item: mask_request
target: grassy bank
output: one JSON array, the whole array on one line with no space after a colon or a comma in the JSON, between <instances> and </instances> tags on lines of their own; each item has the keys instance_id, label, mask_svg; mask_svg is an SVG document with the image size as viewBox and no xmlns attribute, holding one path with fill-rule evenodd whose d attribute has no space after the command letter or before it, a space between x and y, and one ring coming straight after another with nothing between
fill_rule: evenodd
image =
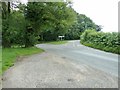
<instances>
[{"instance_id":1,"label":"grassy bank","mask_svg":"<svg viewBox=\"0 0 120 90\"><path fill-rule=\"evenodd\" d=\"M17 57L21 56L30 55L43 52L44 50L34 47L29 47L31 48L3 48L2 53L2 68L3 72L9 68L9 67L13 66L17 58Z\"/></svg>"},{"instance_id":2,"label":"grassy bank","mask_svg":"<svg viewBox=\"0 0 120 90\"><path fill-rule=\"evenodd\" d=\"M65 44L69 41L65 40L63 41L49 41L41 42L39 43L51 44L56 45Z\"/></svg>"},{"instance_id":3,"label":"grassy bank","mask_svg":"<svg viewBox=\"0 0 120 90\"><path fill-rule=\"evenodd\" d=\"M46 43L48 44L52 44L57 45L61 44L65 44L69 41L54 41Z\"/></svg>"}]
</instances>

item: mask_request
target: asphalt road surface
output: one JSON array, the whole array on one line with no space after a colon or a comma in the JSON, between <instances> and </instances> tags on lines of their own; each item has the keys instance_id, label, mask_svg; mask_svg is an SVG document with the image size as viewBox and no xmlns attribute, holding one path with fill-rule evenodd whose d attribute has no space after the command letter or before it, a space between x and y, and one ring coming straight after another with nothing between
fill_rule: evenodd
<instances>
[{"instance_id":1,"label":"asphalt road surface","mask_svg":"<svg viewBox=\"0 0 120 90\"><path fill-rule=\"evenodd\" d=\"M118 76L118 55L116 54L109 53L95 49L91 48L81 45L79 40L74 41L76 40L72 41L68 41L70 42L64 45L56 45L58 46L52 45L36 45L41 48L42 48L48 52L57 54L58 55L71 59L73 59L74 62L79 63L83 63L87 65L89 65L93 67L101 70L112 74L116 76Z\"/></svg>"},{"instance_id":2,"label":"asphalt road surface","mask_svg":"<svg viewBox=\"0 0 120 90\"><path fill-rule=\"evenodd\" d=\"M116 54L109 53L91 48L84 46L79 43L79 40L69 41L69 43L61 45L41 44L35 46L45 49L45 53L33 55L28 57L20 57L16 64L4 73L3 78L3 88L117 88L118 86L118 55Z\"/></svg>"}]
</instances>

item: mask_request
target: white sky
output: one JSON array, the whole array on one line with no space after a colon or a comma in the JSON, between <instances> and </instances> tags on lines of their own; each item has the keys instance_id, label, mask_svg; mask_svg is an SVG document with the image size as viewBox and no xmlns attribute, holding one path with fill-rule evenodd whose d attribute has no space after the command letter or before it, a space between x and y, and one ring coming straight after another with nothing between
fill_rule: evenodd
<instances>
[{"instance_id":1,"label":"white sky","mask_svg":"<svg viewBox=\"0 0 120 90\"><path fill-rule=\"evenodd\" d=\"M103 27L102 31L107 32L118 32L118 3L120 0L72 0L73 2L73 6L74 10L81 14L84 14L92 19L93 21L94 22L98 25L102 25ZM28 1L26 0L20 0L25 3L26 2Z\"/></svg>"},{"instance_id":2,"label":"white sky","mask_svg":"<svg viewBox=\"0 0 120 90\"><path fill-rule=\"evenodd\" d=\"M73 7L78 13L83 14L84 14L92 19L93 21L94 22L99 25L102 25L103 27L102 31L107 32L117 32L118 30L118 1L120 1L120 0L73 0Z\"/></svg>"}]
</instances>

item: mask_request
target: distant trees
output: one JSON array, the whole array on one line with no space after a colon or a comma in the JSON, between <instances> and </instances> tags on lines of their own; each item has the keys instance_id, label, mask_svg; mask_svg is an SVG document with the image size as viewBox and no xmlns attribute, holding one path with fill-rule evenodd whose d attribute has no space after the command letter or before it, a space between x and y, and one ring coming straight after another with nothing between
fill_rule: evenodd
<instances>
[{"instance_id":1,"label":"distant trees","mask_svg":"<svg viewBox=\"0 0 120 90\"><path fill-rule=\"evenodd\" d=\"M77 14L77 20L74 24L74 25L71 26L66 34L66 39L72 39L72 40L76 39L80 39L80 36L85 30L90 29L95 29L97 31L101 31L102 27L101 29L101 26L95 24L90 18L83 14Z\"/></svg>"}]
</instances>

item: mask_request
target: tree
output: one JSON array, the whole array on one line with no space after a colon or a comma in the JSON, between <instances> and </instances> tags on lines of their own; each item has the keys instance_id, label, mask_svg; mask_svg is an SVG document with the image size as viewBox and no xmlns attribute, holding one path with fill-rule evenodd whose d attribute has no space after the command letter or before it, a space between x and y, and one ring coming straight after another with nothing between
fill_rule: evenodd
<instances>
[{"instance_id":1,"label":"tree","mask_svg":"<svg viewBox=\"0 0 120 90\"><path fill-rule=\"evenodd\" d=\"M76 39L80 39L80 36L85 30L90 29L95 29L96 31L100 31L102 29L101 26L95 24L90 18L83 14L78 14L77 12L77 21L73 24L75 25L72 25L66 34L66 39L72 39L72 40Z\"/></svg>"},{"instance_id":2,"label":"tree","mask_svg":"<svg viewBox=\"0 0 120 90\"><path fill-rule=\"evenodd\" d=\"M34 37L37 37L39 35L41 38L41 40L57 40L57 38L59 35L63 35L65 34L67 29L73 24L76 17L76 13L74 13L74 10L68 6L67 7L67 3L63 2L49 2L45 3L44 1L44 3L36 2L29 2L27 6L26 15L26 19L30 22L29 24L33 30L34 35L37 35Z\"/></svg>"},{"instance_id":3,"label":"tree","mask_svg":"<svg viewBox=\"0 0 120 90\"><path fill-rule=\"evenodd\" d=\"M2 2L2 35L3 39L2 37L2 43L3 47L11 47L11 43L9 38L9 34L10 34L8 29L9 27L9 18L11 10L10 9L10 2Z\"/></svg>"},{"instance_id":4,"label":"tree","mask_svg":"<svg viewBox=\"0 0 120 90\"><path fill-rule=\"evenodd\" d=\"M72 8L68 5L70 3L60 2L42 2L44 3L38 2L29 2L26 7L26 5L20 3L16 3L12 2L13 3L7 2L3 2L2 5L2 10L3 18L2 16L3 25L2 23L3 45L5 47L11 47L11 45L16 45L14 44L21 45L25 45L25 47L29 47L34 45L38 40L57 40L58 36L60 35L64 35L69 27L73 24L76 19L76 14ZM18 9L15 9L16 8Z\"/></svg>"},{"instance_id":5,"label":"tree","mask_svg":"<svg viewBox=\"0 0 120 90\"><path fill-rule=\"evenodd\" d=\"M9 31L9 38L11 42L11 45L16 45L14 44L20 45L24 45L25 41L24 38L25 38L26 24L25 18L23 14L24 13L22 13L18 11L13 11L10 16L10 18L9 25L10 25L8 29Z\"/></svg>"},{"instance_id":6,"label":"tree","mask_svg":"<svg viewBox=\"0 0 120 90\"><path fill-rule=\"evenodd\" d=\"M26 25L24 16L23 12L20 12L20 10L17 10L17 11L13 9L10 8L14 6L10 6L13 5L13 2L12 3L8 2L2 2L2 15L3 13L2 20L2 43L3 47L10 47L15 44L23 45L24 43L24 34L26 26L24 25ZM14 4L16 7L17 5ZM16 8L18 8L17 6Z\"/></svg>"}]
</instances>

